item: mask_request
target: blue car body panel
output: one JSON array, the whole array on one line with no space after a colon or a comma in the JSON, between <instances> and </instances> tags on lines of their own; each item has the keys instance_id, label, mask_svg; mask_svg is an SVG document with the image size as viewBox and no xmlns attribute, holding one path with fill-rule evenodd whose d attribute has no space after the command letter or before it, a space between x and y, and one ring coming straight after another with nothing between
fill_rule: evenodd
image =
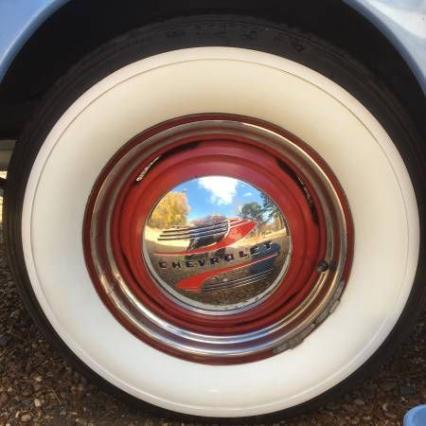
<instances>
[{"instance_id":1,"label":"blue car body panel","mask_svg":"<svg viewBox=\"0 0 426 426\"><path fill-rule=\"evenodd\" d=\"M426 94L426 0L343 0L349 5L355 9L382 31L400 53L414 73L422 89ZM42 23L53 13L70 0L0 0L0 83L14 58L26 42Z\"/></svg>"},{"instance_id":2,"label":"blue car body panel","mask_svg":"<svg viewBox=\"0 0 426 426\"><path fill-rule=\"evenodd\" d=\"M0 0L0 81L2 80L14 58L32 35L47 18L69 0Z\"/></svg>"},{"instance_id":3,"label":"blue car body panel","mask_svg":"<svg viewBox=\"0 0 426 426\"><path fill-rule=\"evenodd\" d=\"M380 30L396 48L412 70L425 94L426 92L426 0L345 0L345 2L362 14Z\"/></svg>"}]
</instances>

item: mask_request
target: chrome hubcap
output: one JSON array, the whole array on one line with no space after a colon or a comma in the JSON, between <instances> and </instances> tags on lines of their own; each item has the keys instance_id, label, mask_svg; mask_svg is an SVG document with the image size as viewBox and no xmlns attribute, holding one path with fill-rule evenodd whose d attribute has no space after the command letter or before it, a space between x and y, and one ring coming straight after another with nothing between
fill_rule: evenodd
<instances>
[{"instance_id":1,"label":"chrome hubcap","mask_svg":"<svg viewBox=\"0 0 426 426\"><path fill-rule=\"evenodd\" d=\"M206 176L181 183L163 196L152 211L144 228L143 248L150 272L157 283L172 297L193 308L231 313L261 301L271 293L282 280L290 260L291 240L286 221L281 211L268 195L244 181L222 176Z\"/></svg>"}]
</instances>

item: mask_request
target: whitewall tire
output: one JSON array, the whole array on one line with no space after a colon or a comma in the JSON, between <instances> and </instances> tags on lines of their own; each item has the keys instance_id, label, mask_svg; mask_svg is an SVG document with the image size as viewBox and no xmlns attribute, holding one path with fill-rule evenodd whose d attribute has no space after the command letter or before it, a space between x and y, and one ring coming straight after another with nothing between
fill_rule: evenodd
<instances>
[{"instance_id":1,"label":"whitewall tire","mask_svg":"<svg viewBox=\"0 0 426 426\"><path fill-rule=\"evenodd\" d=\"M365 367L403 328L401 319L410 310L414 312L423 287L414 280L419 267L421 213L416 199L415 186L419 180L418 165L410 162L417 143L393 139L402 134L392 104L385 105L374 82L356 80L364 71L362 67L339 59L331 48L297 33L274 27L269 30L283 36L269 54L261 39L256 47L238 37L223 48L214 37L215 20L208 26L209 18L189 21L168 22L144 29L101 49L67 75L48 96L39 114L27 130L12 163L7 218L8 242L18 247L11 251L13 264L25 299L48 333L56 332L55 340L70 350L75 358L111 385L138 399L171 411L198 416L221 417L242 417L266 414L291 408L313 400L334 388ZM228 365L215 365L183 359L153 347L130 332L114 316L98 295L86 265L82 233L87 204L99 175L113 156L135 136L159 124L178 117L205 113L235 114L262 120L284 129L302 140L324 160L337 179L346 197L353 223L353 252L352 267L338 305L318 327L293 348L259 360ZM144 47L153 34L165 32L170 26L185 26L184 41L161 40L156 53ZM204 44L189 41L195 24L204 25L211 38ZM290 49L289 37L296 37L312 51L299 55ZM240 24L242 33L252 26L259 31L262 25L254 21ZM333 67L338 81L333 81L326 73ZM312 65L322 52L329 56ZM226 26L226 17L217 21Z\"/></svg>"}]
</instances>

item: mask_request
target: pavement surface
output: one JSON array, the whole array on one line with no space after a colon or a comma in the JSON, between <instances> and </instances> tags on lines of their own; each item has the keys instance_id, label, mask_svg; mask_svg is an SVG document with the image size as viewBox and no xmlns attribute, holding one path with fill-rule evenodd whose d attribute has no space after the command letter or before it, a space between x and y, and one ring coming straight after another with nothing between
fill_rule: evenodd
<instances>
[{"instance_id":1,"label":"pavement surface","mask_svg":"<svg viewBox=\"0 0 426 426\"><path fill-rule=\"evenodd\" d=\"M195 425L191 423L175 423L134 407L105 393L83 377L70 366L54 348L49 345L39 332L20 302L7 263L0 233L0 425L124 425L128 426L147 425ZM426 309L412 333L390 362L373 376L349 393L342 396L318 410L274 424L279 425L400 425L406 410L426 401Z\"/></svg>"}]
</instances>

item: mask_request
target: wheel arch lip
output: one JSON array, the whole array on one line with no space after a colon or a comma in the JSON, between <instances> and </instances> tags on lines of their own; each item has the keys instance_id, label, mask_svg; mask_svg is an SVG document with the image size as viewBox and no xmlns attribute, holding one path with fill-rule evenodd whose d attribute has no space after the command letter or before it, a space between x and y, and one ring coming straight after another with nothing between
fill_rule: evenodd
<instances>
[{"instance_id":1,"label":"wheel arch lip","mask_svg":"<svg viewBox=\"0 0 426 426\"><path fill-rule=\"evenodd\" d=\"M15 58L26 44L48 18L66 3L71 0L33 0L29 1L22 0L11 2L0 2L0 8L1 24L3 31L0 37L0 82L1 82L12 64Z\"/></svg>"},{"instance_id":2,"label":"wheel arch lip","mask_svg":"<svg viewBox=\"0 0 426 426\"><path fill-rule=\"evenodd\" d=\"M426 93L426 29L422 29L422 24L426 19L426 2L416 2L412 0L406 0L406 6L402 8L397 0L389 0L385 3L380 2L380 0L344 0L345 3L349 5L368 20L379 30L383 33L388 40L396 49L403 58L414 74L425 95Z\"/></svg>"},{"instance_id":3,"label":"wheel arch lip","mask_svg":"<svg viewBox=\"0 0 426 426\"><path fill-rule=\"evenodd\" d=\"M0 2L0 14L3 18L1 23L3 30L0 40L0 84L16 58L22 49L48 19L48 18L72 0L37 0L25 1L21 0L12 2ZM376 29L381 32L397 51L414 74L420 87L426 94L426 48L423 35L408 31L409 37L403 27L385 13L378 0L343 0L347 5L373 24ZM390 6L395 16L403 21L403 11L409 12L416 20L423 20L426 14L426 6L424 2L421 3L407 0L407 7L401 11L397 7L397 1L392 0ZM214 0L205 0L207 4L214 7Z\"/></svg>"}]
</instances>

